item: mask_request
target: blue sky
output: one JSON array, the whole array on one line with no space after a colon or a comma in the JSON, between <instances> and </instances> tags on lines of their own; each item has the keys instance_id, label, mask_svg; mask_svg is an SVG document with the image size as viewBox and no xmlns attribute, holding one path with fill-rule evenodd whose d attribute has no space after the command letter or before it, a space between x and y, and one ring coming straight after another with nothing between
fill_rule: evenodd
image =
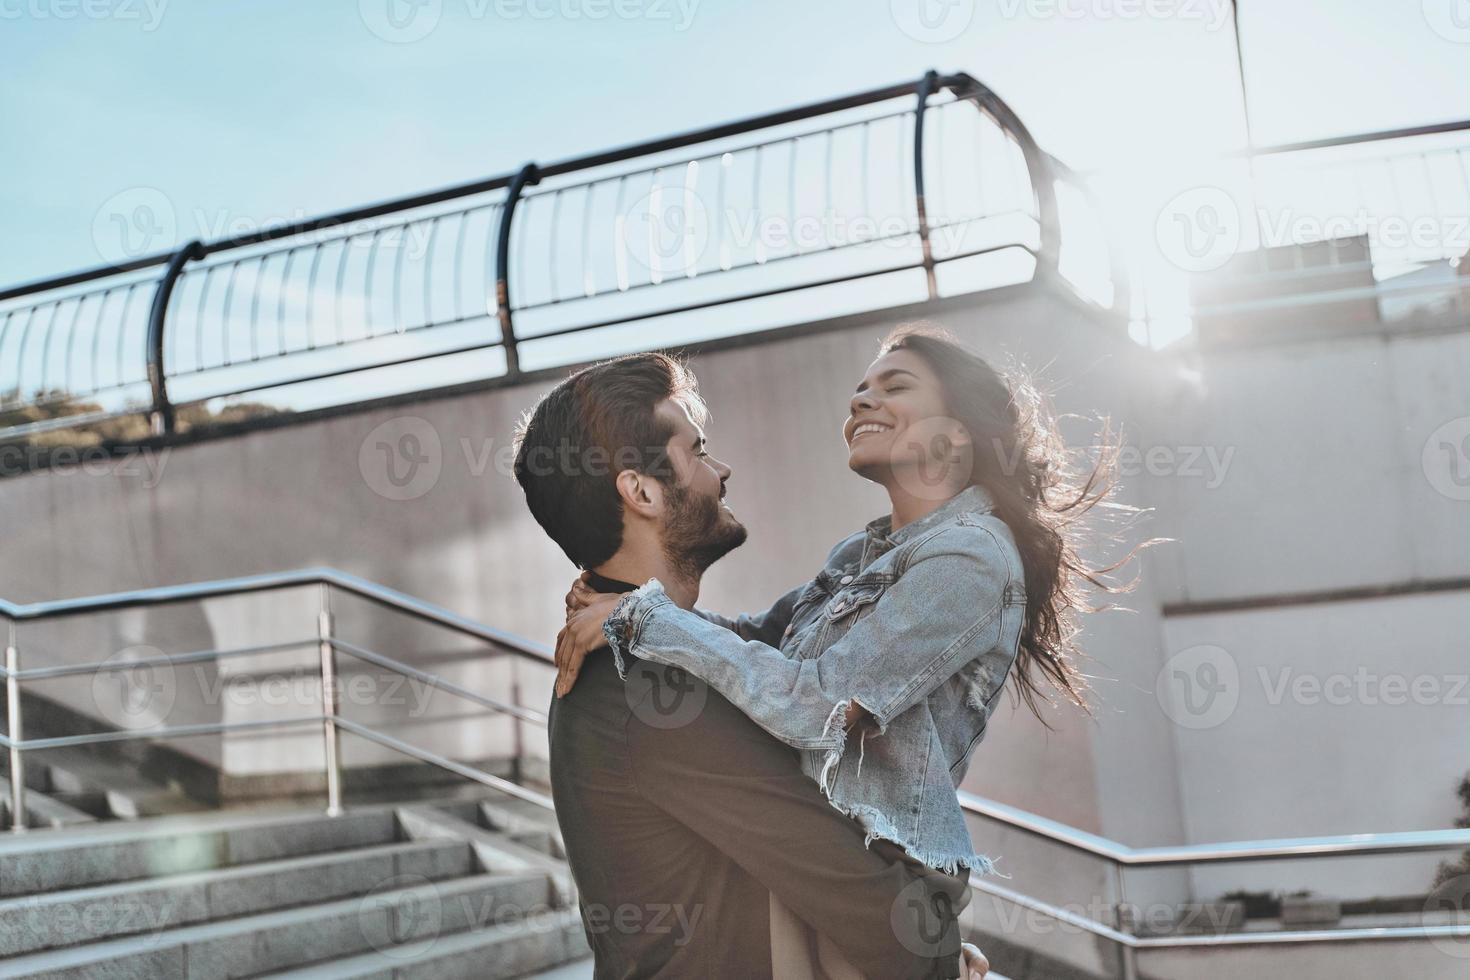
<instances>
[{"instance_id":1,"label":"blue sky","mask_svg":"<svg viewBox=\"0 0 1470 980\"><path fill-rule=\"evenodd\" d=\"M0 281L14 283L100 263L92 225L105 201L136 187L158 189L179 215L178 237L218 237L232 225L316 214L514 169L527 159L548 160L917 76L928 68L970 71L1017 109L1043 146L1079 168L1120 167L1163 154L1222 150L1244 142L1228 12L1219 0L855 0L800 3L747 0L416 0L251 0L0 0L0 117L4 123ZM1244 0L1243 24L1256 141L1269 143L1470 117L1470 5L1464 0ZM389 3L412 32L433 29L406 44L385 39Z\"/></svg>"}]
</instances>

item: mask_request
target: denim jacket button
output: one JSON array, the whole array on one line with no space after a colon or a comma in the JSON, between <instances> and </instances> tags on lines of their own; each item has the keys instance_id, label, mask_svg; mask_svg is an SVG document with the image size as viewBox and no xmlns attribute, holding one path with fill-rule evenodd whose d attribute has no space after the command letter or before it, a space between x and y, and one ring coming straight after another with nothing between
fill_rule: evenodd
<instances>
[{"instance_id":1,"label":"denim jacket button","mask_svg":"<svg viewBox=\"0 0 1470 980\"><path fill-rule=\"evenodd\" d=\"M849 575L844 575L840 580L839 584L844 585L850 584L853 580L855 576Z\"/></svg>"}]
</instances>

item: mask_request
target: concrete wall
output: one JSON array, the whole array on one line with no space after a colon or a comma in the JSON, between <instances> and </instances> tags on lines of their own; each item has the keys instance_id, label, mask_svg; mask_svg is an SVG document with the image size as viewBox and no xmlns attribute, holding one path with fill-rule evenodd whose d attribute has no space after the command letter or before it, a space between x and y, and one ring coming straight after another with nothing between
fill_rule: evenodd
<instances>
[{"instance_id":1,"label":"concrete wall","mask_svg":"<svg viewBox=\"0 0 1470 980\"><path fill-rule=\"evenodd\" d=\"M1144 351L1048 287L1034 286L950 299L922 310L992 354L1044 367L1061 411L1111 414L1137 449L1123 499L1156 509L1144 532L1177 538L1144 554L1142 587L1123 602L1136 612L1090 616L1083 637L1098 698L1095 718L1055 708L1052 732L1014 706L1004 708L975 757L966 788L1134 845L1448 826L1456 813L1451 776L1470 766L1470 711L1379 707L1356 701L1327 708L1264 701L1238 684L1235 714L1211 727L1181 712L1175 670L1197 671L1200 644L1226 649L1245 684L1271 664L1319 673L1365 663L1386 672L1450 674L1463 647L1463 593L1166 618L1163 606L1470 574L1470 521L1421 457L1431 431L1470 411L1460 379L1470 367L1470 339L1456 333L1176 354ZM138 460L105 473L41 472L0 481L7 540L0 595L27 601L321 564L336 566L544 643L554 636L571 567L528 517L507 467L512 425L549 381L364 410L169 450L156 481ZM752 529L750 543L711 570L703 603L726 612L759 607L815 571L830 544L883 510L883 495L846 471L839 430L851 390L886 330L915 310L861 316L756 344L716 347L693 360L713 412L711 449L732 465L731 504ZM438 665L464 650L389 620L358 620L375 648ZM449 728L403 718L403 738L470 757L488 750L483 719L465 718ZM278 630L271 615L206 609L190 643L246 642ZM225 764L258 768L309 765L305 741L257 738ZM977 845L1022 868L1061 868L1044 848L977 827ZM93 643L37 646L53 657L104 656L126 644L177 639L139 626ZM456 668L462 681L505 694L512 680L495 664L471 660ZM1275 868L1197 878L1202 898L1227 885L1272 887ZM1129 883L1135 901L1180 894L1178 880ZM1381 889L1423 889L1421 865L1409 863ZM1089 869L1071 890L1105 894L1105 880ZM544 703L545 676L528 680L531 703ZM1096 426L1074 420L1068 436L1086 442ZM310 602L289 617L310 634ZM402 449L427 460L410 471Z\"/></svg>"}]
</instances>

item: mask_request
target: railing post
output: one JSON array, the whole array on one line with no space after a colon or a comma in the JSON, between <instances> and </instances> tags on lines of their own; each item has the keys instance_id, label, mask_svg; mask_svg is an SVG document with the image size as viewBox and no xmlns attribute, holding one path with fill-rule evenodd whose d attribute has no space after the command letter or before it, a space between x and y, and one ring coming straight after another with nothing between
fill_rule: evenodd
<instances>
[{"instance_id":1,"label":"railing post","mask_svg":"<svg viewBox=\"0 0 1470 980\"><path fill-rule=\"evenodd\" d=\"M1130 936L1134 935L1134 916L1128 904L1124 879L1125 867L1115 862L1112 866L1114 887L1116 928L1121 932ZM1138 976L1135 947L1125 944L1121 947L1121 955L1123 980L1138 980Z\"/></svg>"},{"instance_id":2,"label":"railing post","mask_svg":"<svg viewBox=\"0 0 1470 980\"><path fill-rule=\"evenodd\" d=\"M11 830L18 833L26 831L25 778L23 760L23 751L16 743L23 741L19 681L16 675L19 665L15 625L13 621L9 625L9 633L4 653L4 665L6 672L7 735L11 743L8 750L10 785Z\"/></svg>"},{"instance_id":3,"label":"railing post","mask_svg":"<svg viewBox=\"0 0 1470 980\"><path fill-rule=\"evenodd\" d=\"M150 422L153 434L160 435L171 433L174 429L174 409L168 398L163 359L165 320L171 295L184 266L188 261L202 259L205 254L203 243L195 239L179 249L169 260L156 288L149 316L147 338L147 369L151 392L151 405Z\"/></svg>"},{"instance_id":4,"label":"railing post","mask_svg":"<svg viewBox=\"0 0 1470 980\"><path fill-rule=\"evenodd\" d=\"M928 299L933 300L938 298L936 274L926 210L923 155L924 147L923 136L927 101L937 86L938 73L931 69L922 78L917 88L918 103L916 113L914 141L914 171L917 221L922 253L922 263L925 271Z\"/></svg>"},{"instance_id":5,"label":"railing post","mask_svg":"<svg viewBox=\"0 0 1470 980\"><path fill-rule=\"evenodd\" d=\"M540 173L535 163L527 163L513 178L509 186L501 217L497 240L495 295L498 319L506 358L506 374L513 377L519 373L519 359L511 312L509 286L509 259L512 216L525 186L539 183Z\"/></svg>"},{"instance_id":6,"label":"railing post","mask_svg":"<svg viewBox=\"0 0 1470 980\"><path fill-rule=\"evenodd\" d=\"M329 586L324 582L319 584L319 604L318 627L325 770L328 797L327 816L336 816L342 814L340 754L340 736L336 721L338 710L336 675L332 642L333 624L329 603Z\"/></svg>"}]
</instances>

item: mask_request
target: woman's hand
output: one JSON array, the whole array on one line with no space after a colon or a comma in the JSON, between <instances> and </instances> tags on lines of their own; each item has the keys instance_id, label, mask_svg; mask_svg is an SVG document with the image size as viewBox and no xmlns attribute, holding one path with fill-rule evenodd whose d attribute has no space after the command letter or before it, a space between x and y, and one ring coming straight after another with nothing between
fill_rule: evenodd
<instances>
[{"instance_id":1,"label":"woman's hand","mask_svg":"<svg viewBox=\"0 0 1470 980\"><path fill-rule=\"evenodd\" d=\"M557 673L555 692L558 698L571 691L587 653L607 645L602 627L622 596L592 592L579 580L567 597L567 622L558 635L555 654ZM584 593L578 593L578 584L584 588ZM577 595L575 606L572 598Z\"/></svg>"},{"instance_id":2,"label":"woman's hand","mask_svg":"<svg viewBox=\"0 0 1470 980\"><path fill-rule=\"evenodd\" d=\"M989 971L990 965L988 960L977 946L968 942L962 943L961 968L962 975L969 980L984 980Z\"/></svg>"}]
</instances>

